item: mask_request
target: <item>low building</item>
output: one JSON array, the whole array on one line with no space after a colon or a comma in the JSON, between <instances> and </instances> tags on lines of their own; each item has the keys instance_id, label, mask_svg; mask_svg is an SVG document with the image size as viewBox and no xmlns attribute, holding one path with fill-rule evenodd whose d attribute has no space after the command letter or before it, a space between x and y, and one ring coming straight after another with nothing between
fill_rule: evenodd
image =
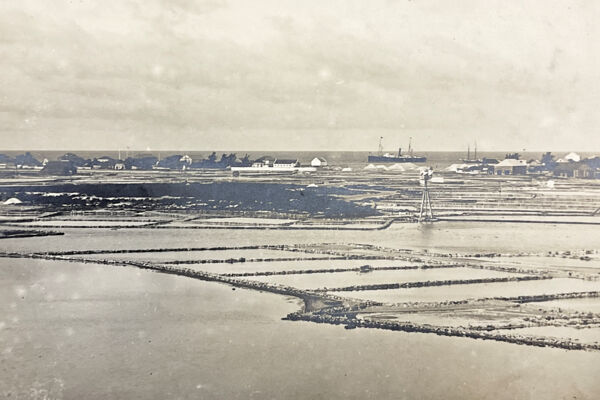
<instances>
[{"instance_id":1,"label":"low building","mask_svg":"<svg viewBox=\"0 0 600 400\"><path fill-rule=\"evenodd\" d=\"M157 162L153 169L158 170L165 170L169 169L174 170L179 170L184 168L182 167L188 163L180 161L186 158L179 154L175 154L177 155L172 155L162 159Z\"/></svg>"},{"instance_id":2,"label":"low building","mask_svg":"<svg viewBox=\"0 0 600 400\"><path fill-rule=\"evenodd\" d=\"M89 159L85 159L73 153L67 153L58 158L59 161L71 161L74 165L76 167L81 167L89 164L92 161Z\"/></svg>"},{"instance_id":3,"label":"low building","mask_svg":"<svg viewBox=\"0 0 600 400\"><path fill-rule=\"evenodd\" d=\"M582 162L596 170L600 169L600 156L596 156L594 157L588 158L583 160Z\"/></svg>"},{"instance_id":4,"label":"low building","mask_svg":"<svg viewBox=\"0 0 600 400\"><path fill-rule=\"evenodd\" d=\"M536 160L530 160L528 163L527 169L527 173L532 174L539 174L543 173L546 169L545 165L542 163Z\"/></svg>"},{"instance_id":5,"label":"low building","mask_svg":"<svg viewBox=\"0 0 600 400\"><path fill-rule=\"evenodd\" d=\"M128 157L124 162L126 169L137 170L152 170L153 166L157 165L158 158L154 156L143 156L136 158L132 157Z\"/></svg>"},{"instance_id":6,"label":"low building","mask_svg":"<svg viewBox=\"0 0 600 400\"><path fill-rule=\"evenodd\" d=\"M269 167L273 166L275 159L271 157L267 156L264 156L257 159L252 163L252 167L255 168Z\"/></svg>"},{"instance_id":7,"label":"low building","mask_svg":"<svg viewBox=\"0 0 600 400\"><path fill-rule=\"evenodd\" d=\"M494 170L496 175L527 175L527 163L523 160L516 159L512 158L507 158L494 166Z\"/></svg>"},{"instance_id":8,"label":"low building","mask_svg":"<svg viewBox=\"0 0 600 400\"><path fill-rule=\"evenodd\" d=\"M273 167L276 168L291 168L298 167L301 165L300 164L298 160L290 159L276 159L273 163Z\"/></svg>"},{"instance_id":9,"label":"low building","mask_svg":"<svg viewBox=\"0 0 600 400\"><path fill-rule=\"evenodd\" d=\"M47 175L60 175L58 176L72 175L77 173L77 169L74 165L72 161L60 160L58 161L48 161L44 166L40 172L40 174Z\"/></svg>"},{"instance_id":10,"label":"low building","mask_svg":"<svg viewBox=\"0 0 600 400\"><path fill-rule=\"evenodd\" d=\"M42 168L42 163L35 158L29 151L24 154L16 156L14 161L18 169L19 168L27 169Z\"/></svg>"},{"instance_id":11,"label":"low building","mask_svg":"<svg viewBox=\"0 0 600 400\"><path fill-rule=\"evenodd\" d=\"M15 166L14 162L0 162L0 169L12 169L16 168L16 164Z\"/></svg>"},{"instance_id":12,"label":"low building","mask_svg":"<svg viewBox=\"0 0 600 400\"><path fill-rule=\"evenodd\" d=\"M568 178L572 177L574 178L591 179L595 178L597 174L595 169L586 164L582 162L571 162L569 163L561 163L555 168L553 172L555 176L560 177Z\"/></svg>"},{"instance_id":13,"label":"low building","mask_svg":"<svg viewBox=\"0 0 600 400\"><path fill-rule=\"evenodd\" d=\"M477 174L485 174L490 175L494 174L495 170L495 166L493 165L481 164L464 164L456 169L456 173Z\"/></svg>"},{"instance_id":14,"label":"low building","mask_svg":"<svg viewBox=\"0 0 600 400\"><path fill-rule=\"evenodd\" d=\"M104 157L94 158L89 164L92 170L93 169L115 169L115 164L119 161L108 156L102 156Z\"/></svg>"},{"instance_id":15,"label":"low building","mask_svg":"<svg viewBox=\"0 0 600 400\"><path fill-rule=\"evenodd\" d=\"M327 160L321 157L315 157L311 162L311 166L316 167L324 167L328 165Z\"/></svg>"}]
</instances>

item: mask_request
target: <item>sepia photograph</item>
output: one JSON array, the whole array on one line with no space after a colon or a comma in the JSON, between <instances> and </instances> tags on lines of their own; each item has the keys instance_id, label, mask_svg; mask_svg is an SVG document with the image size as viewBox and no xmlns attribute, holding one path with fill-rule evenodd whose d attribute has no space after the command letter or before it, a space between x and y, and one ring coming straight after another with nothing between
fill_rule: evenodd
<instances>
[{"instance_id":1,"label":"sepia photograph","mask_svg":"<svg viewBox=\"0 0 600 400\"><path fill-rule=\"evenodd\" d=\"M0 400L191 399L371 400L404 399L510 400L600 399L600 40L600 2L593 0L303 0L0 0Z\"/></svg>"}]
</instances>

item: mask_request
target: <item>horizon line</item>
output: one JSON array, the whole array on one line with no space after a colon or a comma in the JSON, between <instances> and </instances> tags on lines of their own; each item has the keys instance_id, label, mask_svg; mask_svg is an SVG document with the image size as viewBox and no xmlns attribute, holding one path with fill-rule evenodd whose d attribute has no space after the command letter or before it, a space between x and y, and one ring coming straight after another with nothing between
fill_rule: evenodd
<instances>
[{"instance_id":1,"label":"horizon line","mask_svg":"<svg viewBox=\"0 0 600 400\"><path fill-rule=\"evenodd\" d=\"M158 152L231 152L229 153L238 152L378 152L378 150L366 150L312 149L296 149L292 150L276 149L242 150L244 149L151 149L70 149L66 148L64 149L0 149L0 152L43 152L45 151L60 152L131 152L145 153ZM559 152L600 153L600 150L575 150L555 149L551 150L545 149L540 150L536 149L532 150L526 149L519 150L509 149L503 149L501 150L478 150L478 152L483 153L497 152L518 153ZM429 150L424 149L420 150L415 150L415 153L422 152L467 152L463 149L457 150ZM395 149L384 149L383 152L395 151Z\"/></svg>"}]
</instances>

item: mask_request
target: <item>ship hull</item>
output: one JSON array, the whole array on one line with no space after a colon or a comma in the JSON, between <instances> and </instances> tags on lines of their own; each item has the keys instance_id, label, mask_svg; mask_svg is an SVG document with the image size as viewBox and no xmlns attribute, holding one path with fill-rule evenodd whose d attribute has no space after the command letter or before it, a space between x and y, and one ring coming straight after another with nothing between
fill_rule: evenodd
<instances>
[{"instance_id":1,"label":"ship hull","mask_svg":"<svg viewBox=\"0 0 600 400\"><path fill-rule=\"evenodd\" d=\"M368 156L368 162L373 163L422 163L427 161L426 157L396 157L374 156Z\"/></svg>"}]
</instances>

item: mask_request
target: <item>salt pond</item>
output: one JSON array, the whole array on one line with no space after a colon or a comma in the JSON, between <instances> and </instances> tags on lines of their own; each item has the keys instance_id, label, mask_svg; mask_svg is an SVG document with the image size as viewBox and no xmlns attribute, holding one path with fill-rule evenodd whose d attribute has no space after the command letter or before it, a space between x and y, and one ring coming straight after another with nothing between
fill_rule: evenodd
<instances>
[{"instance_id":1,"label":"salt pond","mask_svg":"<svg viewBox=\"0 0 600 400\"><path fill-rule=\"evenodd\" d=\"M380 231L347 231L325 230L304 231L284 230L263 230L195 229L191 230L177 229L120 229L115 231L107 229L60 229L65 233L65 240L55 237L32 239L26 241L10 239L2 242L5 250L53 251L83 249L109 249L218 246L235 246L259 244L333 243L364 243L397 248L427 249L432 251L449 252L516 252L525 251L544 252L561 250L592 249L598 247L599 226L583 225L521 224L497 224L492 227L488 224L461 222L443 222L432 225L402 224L393 224L390 228Z\"/></svg>"},{"instance_id":2,"label":"salt pond","mask_svg":"<svg viewBox=\"0 0 600 400\"><path fill-rule=\"evenodd\" d=\"M291 270L310 270L333 269L357 268L364 265L369 265L375 267L404 266L413 265L418 265L418 263L405 261L389 260L300 260L296 261L279 261L261 262L241 263L229 264L225 263L215 264L179 264L180 267L193 268L191 269L219 273L238 273L261 272L290 271Z\"/></svg>"},{"instance_id":3,"label":"salt pond","mask_svg":"<svg viewBox=\"0 0 600 400\"><path fill-rule=\"evenodd\" d=\"M599 398L600 354L523 346L495 342L368 329L346 330L338 326L280 320L282 316L299 308L298 301L280 296L241 289L233 291L228 286L130 268L26 259L0 259L0 394L14 398L31 398L32 393L43 393L48 398L80 399L131 398L232 399L240 398L347 399L419 398L496 399Z\"/></svg>"},{"instance_id":4,"label":"salt pond","mask_svg":"<svg viewBox=\"0 0 600 400\"><path fill-rule=\"evenodd\" d=\"M523 295L533 295L563 293L579 291L595 291L600 290L600 281L585 281L577 279L560 278L558 279L512 282L504 282L446 286L414 288L406 289L395 289L372 291L337 292L335 294L346 297L390 303L415 302L415 301L436 302L447 300L463 300L471 298L498 297L511 297Z\"/></svg>"},{"instance_id":5,"label":"salt pond","mask_svg":"<svg viewBox=\"0 0 600 400\"><path fill-rule=\"evenodd\" d=\"M532 327L509 330L499 330L499 332L511 334L527 335L542 336L560 338L569 338L574 339L582 343L589 343L600 342L600 328L581 328L549 326L542 326L540 327Z\"/></svg>"},{"instance_id":6,"label":"salt pond","mask_svg":"<svg viewBox=\"0 0 600 400\"><path fill-rule=\"evenodd\" d=\"M543 302L532 304L532 306L548 308L559 308L563 309L588 313L600 313L600 298L596 297L597 298L585 298L565 299Z\"/></svg>"},{"instance_id":7,"label":"salt pond","mask_svg":"<svg viewBox=\"0 0 600 400\"><path fill-rule=\"evenodd\" d=\"M503 265L510 265L517 266L521 268L561 269L578 270L584 271L587 270L596 270L600 271L600 259L594 258L588 261L575 258L538 256L520 256L518 257L495 257L487 260L493 263Z\"/></svg>"},{"instance_id":8,"label":"salt pond","mask_svg":"<svg viewBox=\"0 0 600 400\"><path fill-rule=\"evenodd\" d=\"M276 283L303 289L331 288L358 285L364 285L386 283L392 283L460 279L473 279L507 277L520 275L516 274L485 270L458 267L458 268L427 269L409 270L394 270L374 271L366 273L354 272L325 273L309 274L263 276L249 277L249 279L272 283Z\"/></svg>"},{"instance_id":9,"label":"salt pond","mask_svg":"<svg viewBox=\"0 0 600 400\"><path fill-rule=\"evenodd\" d=\"M181 251L152 252L136 253L108 253L77 255L77 257L84 257L90 259L138 260L154 261L161 262L189 260L221 260L245 258L247 259L282 258L313 258L323 256L318 254L309 254L302 252L297 252L263 249L249 249L247 250L233 250Z\"/></svg>"}]
</instances>

